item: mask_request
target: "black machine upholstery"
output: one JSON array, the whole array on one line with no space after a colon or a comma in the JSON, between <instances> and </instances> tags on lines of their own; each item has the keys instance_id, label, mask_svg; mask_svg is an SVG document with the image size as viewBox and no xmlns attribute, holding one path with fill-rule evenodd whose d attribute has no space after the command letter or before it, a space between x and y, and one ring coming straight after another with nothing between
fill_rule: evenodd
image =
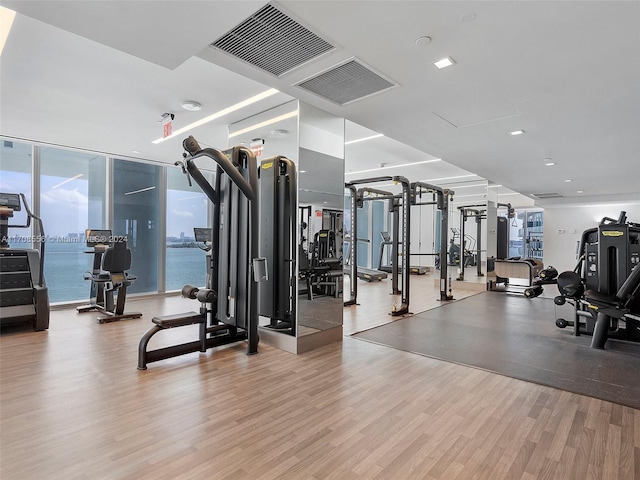
<instances>
[{"instance_id":1,"label":"black machine upholstery","mask_svg":"<svg viewBox=\"0 0 640 480\"><path fill-rule=\"evenodd\" d=\"M98 254L102 256L99 270L85 277L96 286L91 289L96 291L96 301L86 306L78 307L77 311L82 312L92 310L98 310L106 314L97 318L100 324L130 318L138 318L143 315L138 312L124 312L127 288L134 283L137 277L128 273L131 266L132 256L131 251L127 246L126 241L120 241L115 243L103 252ZM118 295L114 297L114 292Z\"/></svg>"},{"instance_id":2,"label":"black machine upholstery","mask_svg":"<svg viewBox=\"0 0 640 480\"><path fill-rule=\"evenodd\" d=\"M606 342L612 319L616 320L625 319L634 321L625 316L631 313L640 313L640 312L632 312L632 307L634 303L640 295L640 267L636 266L615 295L609 295L590 290L587 290L584 294L585 301L590 305L596 315L596 319L591 348L603 349Z\"/></svg>"},{"instance_id":3,"label":"black machine upholstery","mask_svg":"<svg viewBox=\"0 0 640 480\"><path fill-rule=\"evenodd\" d=\"M127 248L126 242L116 242L113 246L107 250L104 254L102 262L102 269L112 275L123 274L131 268L131 250ZM134 280L131 276L130 280Z\"/></svg>"}]
</instances>

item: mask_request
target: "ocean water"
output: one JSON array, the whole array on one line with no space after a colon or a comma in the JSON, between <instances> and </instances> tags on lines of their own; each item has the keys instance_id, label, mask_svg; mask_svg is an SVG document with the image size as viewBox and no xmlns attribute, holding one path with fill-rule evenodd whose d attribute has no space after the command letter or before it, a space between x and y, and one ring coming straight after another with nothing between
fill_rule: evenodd
<instances>
[{"instance_id":1,"label":"ocean water","mask_svg":"<svg viewBox=\"0 0 640 480\"><path fill-rule=\"evenodd\" d=\"M45 262L44 271L50 303L71 302L89 300L90 288L90 281L84 279L84 274L91 271L93 263L93 255L85 253L88 249L84 243L63 243L47 242L45 248ZM166 291L180 290L184 284L204 285L206 268L204 252L196 247L191 248L167 248L167 282ZM12 242L11 248L30 248L30 244L23 244ZM129 272L141 279L145 275L145 271L134 271L133 269ZM136 292L133 287L128 292Z\"/></svg>"}]
</instances>

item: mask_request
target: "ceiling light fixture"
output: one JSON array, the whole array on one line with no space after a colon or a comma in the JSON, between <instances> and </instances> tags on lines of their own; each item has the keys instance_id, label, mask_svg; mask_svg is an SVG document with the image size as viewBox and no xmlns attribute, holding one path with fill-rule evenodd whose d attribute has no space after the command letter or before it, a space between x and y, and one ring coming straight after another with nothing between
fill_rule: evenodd
<instances>
[{"instance_id":1,"label":"ceiling light fixture","mask_svg":"<svg viewBox=\"0 0 640 480\"><path fill-rule=\"evenodd\" d=\"M185 100L187 101L183 101L181 105L183 109L184 109L188 111L200 111L202 108L202 106L199 102L191 100Z\"/></svg>"},{"instance_id":2,"label":"ceiling light fixture","mask_svg":"<svg viewBox=\"0 0 640 480\"><path fill-rule=\"evenodd\" d=\"M78 174L74 176L66 179L55 185L51 187L52 190L60 187L63 185L72 181L80 178L84 176L84 174Z\"/></svg>"},{"instance_id":3,"label":"ceiling light fixture","mask_svg":"<svg viewBox=\"0 0 640 480\"><path fill-rule=\"evenodd\" d=\"M460 21L463 23L468 23L473 21L477 18L477 14L473 12L472 12L465 14L460 17Z\"/></svg>"},{"instance_id":4,"label":"ceiling light fixture","mask_svg":"<svg viewBox=\"0 0 640 480\"><path fill-rule=\"evenodd\" d=\"M524 130L515 130L510 132L510 135L514 136L526 134Z\"/></svg>"},{"instance_id":5,"label":"ceiling light fixture","mask_svg":"<svg viewBox=\"0 0 640 480\"><path fill-rule=\"evenodd\" d=\"M577 190L578 195L579 194L583 193L583 190Z\"/></svg>"},{"instance_id":6,"label":"ceiling light fixture","mask_svg":"<svg viewBox=\"0 0 640 480\"><path fill-rule=\"evenodd\" d=\"M130 195L152 190L156 188L155 186L152 186L141 189L132 191L124 193L124 195Z\"/></svg>"},{"instance_id":7,"label":"ceiling light fixture","mask_svg":"<svg viewBox=\"0 0 640 480\"><path fill-rule=\"evenodd\" d=\"M472 185L462 185L456 186L456 190L463 188L481 187L486 187L486 185L484 184L474 184Z\"/></svg>"},{"instance_id":8,"label":"ceiling light fixture","mask_svg":"<svg viewBox=\"0 0 640 480\"><path fill-rule=\"evenodd\" d=\"M418 46L422 47L426 46L431 43L432 39L430 36L420 36L415 40L415 44Z\"/></svg>"},{"instance_id":9,"label":"ceiling light fixture","mask_svg":"<svg viewBox=\"0 0 640 480\"><path fill-rule=\"evenodd\" d=\"M487 194L483 193L477 193L477 194L459 195L456 194L455 197L457 199L461 198L478 197L483 197Z\"/></svg>"},{"instance_id":10,"label":"ceiling light fixture","mask_svg":"<svg viewBox=\"0 0 640 480\"><path fill-rule=\"evenodd\" d=\"M572 182L572 179L565 179L564 181L565 183L569 183Z\"/></svg>"},{"instance_id":11,"label":"ceiling light fixture","mask_svg":"<svg viewBox=\"0 0 640 480\"><path fill-rule=\"evenodd\" d=\"M429 160L404 164L399 165L387 166L376 168L357 171L351 171L344 174L349 175L355 174L364 173L375 171L386 170L396 168L412 166L422 164L437 162L441 161L441 159L433 159Z\"/></svg>"},{"instance_id":12,"label":"ceiling light fixture","mask_svg":"<svg viewBox=\"0 0 640 480\"><path fill-rule=\"evenodd\" d=\"M210 115L179 129L173 131L172 134L166 137L161 137L151 142L154 144L158 144L166 140L203 125L221 117L269 97L279 92L278 90L272 88L254 96L246 99L231 106Z\"/></svg>"},{"instance_id":13,"label":"ceiling light fixture","mask_svg":"<svg viewBox=\"0 0 640 480\"><path fill-rule=\"evenodd\" d=\"M298 110L294 110L294 111L287 113L281 115L255 124L239 130L229 134L227 138L233 138L253 130L276 123L283 120L294 117L298 115Z\"/></svg>"},{"instance_id":14,"label":"ceiling light fixture","mask_svg":"<svg viewBox=\"0 0 640 480\"><path fill-rule=\"evenodd\" d=\"M0 5L0 56L1 56L6 42L8 38L16 13L16 12Z\"/></svg>"},{"instance_id":15,"label":"ceiling light fixture","mask_svg":"<svg viewBox=\"0 0 640 480\"><path fill-rule=\"evenodd\" d=\"M464 175L448 177L445 177L433 179L422 180L422 182L428 183L440 181L445 180L449 180L462 178L475 177L479 175L473 174L467 174L469 175Z\"/></svg>"},{"instance_id":16,"label":"ceiling light fixture","mask_svg":"<svg viewBox=\"0 0 640 480\"><path fill-rule=\"evenodd\" d=\"M361 139L352 140L345 142L345 145L348 145L356 143L373 139L377 138L384 137L384 134L379 133L381 134L376 134L371 136L360 138Z\"/></svg>"},{"instance_id":17,"label":"ceiling light fixture","mask_svg":"<svg viewBox=\"0 0 640 480\"><path fill-rule=\"evenodd\" d=\"M555 164L555 162L550 161L546 161L545 164L547 166L554 166Z\"/></svg>"},{"instance_id":18,"label":"ceiling light fixture","mask_svg":"<svg viewBox=\"0 0 640 480\"><path fill-rule=\"evenodd\" d=\"M433 65L439 69L442 69L450 66L455 64L455 62L450 57L446 57L437 61L433 62Z\"/></svg>"}]
</instances>

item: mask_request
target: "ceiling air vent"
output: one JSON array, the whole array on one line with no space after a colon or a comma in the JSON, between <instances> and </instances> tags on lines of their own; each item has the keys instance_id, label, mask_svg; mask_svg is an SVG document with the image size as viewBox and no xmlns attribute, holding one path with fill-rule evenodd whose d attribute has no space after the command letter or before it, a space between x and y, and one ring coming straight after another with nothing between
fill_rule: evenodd
<instances>
[{"instance_id":1,"label":"ceiling air vent","mask_svg":"<svg viewBox=\"0 0 640 480\"><path fill-rule=\"evenodd\" d=\"M395 86L393 82L386 79L356 59L352 59L346 63L333 67L329 70L298 83L297 86L338 104L343 105L386 90Z\"/></svg>"},{"instance_id":2,"label":"ceiling air vent","mask_svg":"<svg viewBox=\"0 0 640 480\"><path fill-rule=\"evenodd\" d=\"M563 196L560 193L556 192L553 192L549 193L532 193L533 196L540 199L559 198Z\"/></svg>"},{"instance_id":3,"label":"ceiling air vent","mask_svg":"<svg viewBox=\"0 0 640 480\"><path fill-rule=\"evenodd\" d=\"M214 42L211 46L226 52L238 58L273 74L279 76L300 65L335 48L332 44L324 40L273 6L268 4L245 20L239 25Z\"/></svg>"}]
</instances>

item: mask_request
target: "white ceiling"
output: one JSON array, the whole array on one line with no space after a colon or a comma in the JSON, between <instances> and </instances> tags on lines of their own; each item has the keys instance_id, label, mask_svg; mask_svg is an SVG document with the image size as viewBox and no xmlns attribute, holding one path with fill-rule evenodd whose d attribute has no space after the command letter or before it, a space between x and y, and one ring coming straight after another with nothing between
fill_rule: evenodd
<instances>
[{"instance_id":1,"label":"white ceiling","mask_svg":"<svg viewBox=\"0 0 640 480\"><path fill-rule=\"evenodd\" d=\"M460 180L472 182L485 178L502 186L499 193L559 193L564 197L539 204L616 200L640 201L639 179L640 124L640 2L558 2L304 1L279 1L271 3L338 48L278 78L207 46L266 3L257 1L0 1L18 13L1 59L0 135L168 162L180 159L182 136L156 145L150 143L161 135L160 114L175 112L174 130L273 86L282 92L193 131L204 144L226 147L226 125L296 98L360 125L347 128L347 141L369 129L386 137L346 146L347 172L389 166L440 158L445 161L386 170L414 181L477 174ZM294 86L298 82L354 56L399 85L395 88L341 107ZM197 100L205 106L201 112L185 112L179 105L185 99ZM457 64L441 71L429 63L447 55ZM416 45L416 38L427 35L433 39L428 45ZM513 138L508 132L522 128L527 134ZM544 158L552 158L556 166L544 167Z\"/></svg>"}]
</instances>

